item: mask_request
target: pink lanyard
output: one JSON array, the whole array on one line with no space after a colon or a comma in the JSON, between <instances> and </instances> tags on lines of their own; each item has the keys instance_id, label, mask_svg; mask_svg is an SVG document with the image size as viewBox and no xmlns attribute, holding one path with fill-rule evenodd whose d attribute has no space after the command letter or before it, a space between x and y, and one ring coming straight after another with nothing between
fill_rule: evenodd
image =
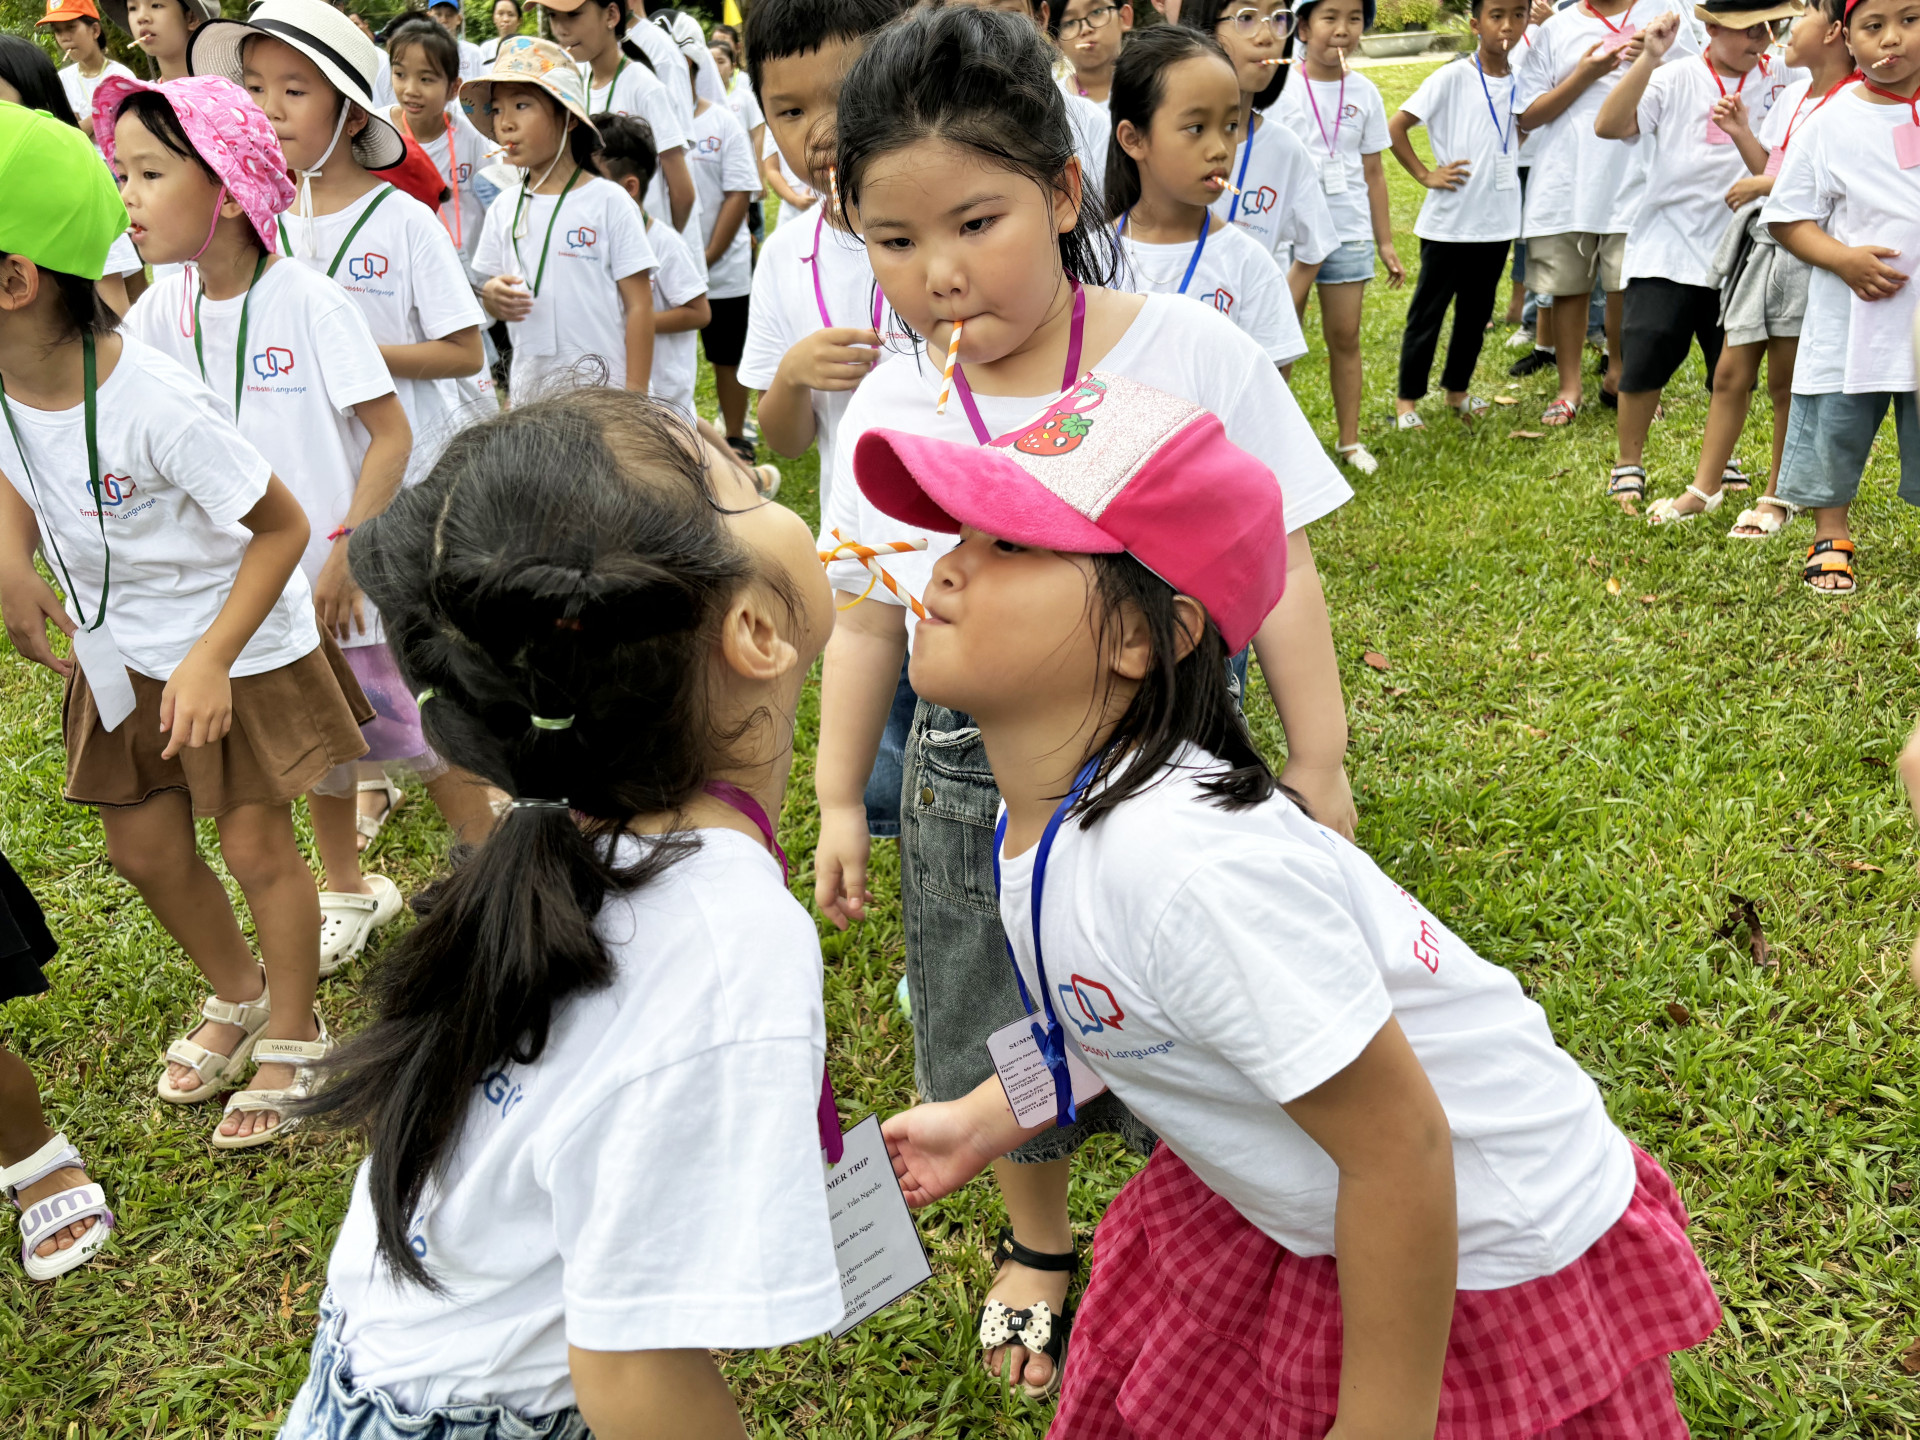
<instances>
[{"instance_id":1,"label":"pink lanyard","mask_svg":"<svg viewBox=\"0 0 1920 1440\"><path fill-rule=\"evenodd\" d=\"M805 258L811 269L817 308L823 328L834 329L834 323L825 300L817 259L823 239L824 211L816 218L816 232L813 252ZM882 300L881 293L876 283L873 301L872 327L877 333L880 328Z\"/></svg>"},{"instance_id":2,"label":"pink lanyard","mask_svg":"<svg viewBox=\"0 0 1920 1440\"><path fill-rule=\"evenodd\" d=\"M773 826L764 808L749 792L729 782L709 781L703 787L704 791L727 804L754 823L761 832L768 848L781 864L784 882L790 875L790 866L786 854L776 838ZM817 1112L817 1121L821 1146L830 1163L839 1163L844 1153L844 1143L830 1077L823 1066L823 1084Z\"/></svg>"},{"instance_id":3,"label":"pink lanyard","mask_svg":"<svg viewBox=\"0 0 1920 1440\"><path fill-rule=\"evenodd\" d=\"M1063 392L1071 388L1080 377L1079 370L1083 339L1086 302L1084 291L1077 280L1068 276L1074 296L1070 325L1069 343L1061 388ZM980 414L961 365L956 363L954 370L955 386L971 426L979 443L983 445L995 443Z\"/></svg>"},{"instance_id":4,"label":"pink lanyard","mask_svg":"<svg viewBox=\"0 0 1920 1440\"><path fill-rule=\"evenodd\" d=\"M1720 92L1721 97L1725 98L1727 94L1722 78L1713 67L1710 57L1703 54L1702 59ZM1751 72L1742 72L1734 94L1739 95L1743 90L1745 80Z\"/></svg>"},{"instance_id":5,"label":"pink lanyard","mask_svg":"<svg viewBox=\"0 0 1920 1440\"><path fill-rule=\"evenodd\" d=\"M1333 158L1336 154L1340 131L1344 113L1344 93L1346 76L1343 72L1341 79L1335 125L1331 139L1328 138L1327 131L1317 105L1317 100L1314 93L1314 82L1309 79L1306 88L1323 141L1326 145L1329 158Z\"/></svg>"}]
</instances>

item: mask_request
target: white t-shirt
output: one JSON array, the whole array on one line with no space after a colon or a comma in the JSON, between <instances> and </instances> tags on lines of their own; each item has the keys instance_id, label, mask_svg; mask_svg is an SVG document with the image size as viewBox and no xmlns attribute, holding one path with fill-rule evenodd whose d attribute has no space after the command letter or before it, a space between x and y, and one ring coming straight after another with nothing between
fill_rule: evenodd
<instances>
[{"instance_id":1,"label":"white t-shirt","mask_svg":"<svg viewBox=\"0 0 1920 1440\"><path fill-rule=\"evenodd\" d=\"M119 61L108 59L101 72L92 78L83 76L77 63L67 65L59 70L58 77L76 117L83 119L90 117L94 92L108 78L115 76L137 79L132 70Z\"/></svg>"},{"instance_id":2,"label":"white t-shirt","mask_svg":"<svg viewBox=\"0 0 1920 1440\"><path fill-rule=\"evenodd\" d=\"M589 84L589 112L595 114L608 112L645 120L652 130L657 155L686 147L691 115L682 111L669 90L644 65L623 56L610 85L603 88L593 88L589 66L580 67ZM657 170L642 201L650 213L670 218L671 202L663 171ZM681 233L686 236L699 219L698 195ZM665 40L658 29L649 25L643 28ZM684 71L675 48L675 62Z\"/></svg>"},{"instance_id":3,"label":"white t-shirt","mask_svg":"<svg viewBox=\"0 0 1920 1440\"><path fill-rule=\"evenodd\" d=\"M233 417L235 359L245 366L238 429L300 502L311 527L301 566L309 582L316 581L335 544L327 538L346 519L371 439L352 411L357 404L395 393L395 385L358 307L339 287L307 267L282 260L268 267L248 296L200 301L198 320L201 346L179 332L183 282L179 276L156 283L137 300L125 318L125 328L194 374L205 356L205 382L226 417ZM347 647L374 643L380 636L377 623L339 643ZM247 355L237 356L242 308L247 314Z\"/></svg>"},{"instance_id":4,"label":"white t-shirt","mask_svg":"<svg viewBox=\"0 0 1920 1440\"><path fill-rule=\"evenodd\" d=\"M904 324L892 313L876 283L861 239L822 223L818 206L804 213L804 222L778 228L764 243L753 276L748 327L736 376L743 387L764 391L773 383L784 356L800 339L824 328L877 328L882 336L881 362L873 373L881 373L899 356L888 353L914 344ZM811 395L819 455L821 515L827 514L836 474L836 433L855 391L814 391ZM872 384L872 374L861 385Z\"/></svg>"},{"instance_id":5,"label":"white t-shirt","mask_svg":"<svg viewBox=\"0 0 1920 1440\"><path fill-rule=\"evenodd\" d=\"M1100 197L1104 194L1104 183L1112 123L1108 106L1063 90L1069 121L1075 137L1075 148L1082 164L1083 186L1097 213L1104 213Z\"/></svg>"},{"instance_id":6,"label":"white t-shirt","mask_svg":"<svg viewBox=\"0 0 1920 1440\"><path fill-rule=\"evenodd\" d=\"M1342 243L1374 239L1363 157L1387 150L1390 144L1383 98L1374 83L1356 71L1334 82L1309 82L1303 72L1291 77L1267 114L1291 128L1304 145L1319 174L1337 236ZM1330 169L1339 173L1330 183L1326 178Z\"/></svg>"},{"instance_id":7,"label":"white t-shirt","mask_svg":"<svg viewBox=\"0 0 1920 1440\"><path fill-rule=\"evenodd\" d=\"M695 117L687 153L699 200L700 234L703 245L710 240L727 192L758 192L758 172L747 135L728 106L716 103ZM714 298L733 298L750 293L752 263L751 238L743 216L728 247L707 275L707 292Z\"/></svg>"},{"instance_id":8,"label":"white t-shirt","mask_svg":"<svg viewBox=\"0 0 1920 1440\"><path fill-rule=\"evenodd\" d=\"M436 212L464 263L470 263L477 246L486 208L472 182L487 165L489 156L496 148L470 122L458 105L447 110L447 123L440 136L421 145L454 193Z\"/></svg>"},{"instance_id":9,"label":"white t-shirt","mask_svg":"<svg viewBox=\"0 0 1920 1440\"><path fill-rule=\"evenodd\" d=\"M141 260L128 232L123 231L110 245L102 275L126 275L144 272L144 264ZM181 266L170 267L173 274L178 275L183 271Z\"/></svg>"},{"instance_id":10,"label":"white t-shirt","mask_svg":"<svg viewBox=\"0 0 1920 1440\"><path fill-rule=\"evenodd\" d=\"M657 264L650 274L654 312L677 308L708 292L706 280L690 253L687 242L662 221L649 216L646 238L656 254ZM696 418L694 403L698 361L698 330L655 335L649 394L675 408L690 422Z\"/></svg>"},{"instance_id":11,"label":"white t-shirt","mask_svg":"<svg viewBox=\"0 0 1920 1440\"><path fill-rule=\"evenodd\" d=\"M1309 819L1285 796L1230 814L1210 801L1199 782L1222 766L1190 748L1153 783L1086 830L1061 825L1047 863L1042 936L1055 1013L1088 1066L1213 1190L1276 1242L1302 1257L1335 1254L1336 1164L1282 1109L1347 1068L1390 1019L1397 1019L1448 1117L1455 1160L1460 1290L1500 1289L1552 1274L1575 1260L1624 1214L1636 1182L1631 1145L1609 1119L1598 1087L1555 1042L1545 1015L1508 971L1478 956L1352 844ZM1002 861L1001 917L1031 993L1039 995L1030 915L1035 847Z\"/></svg>"},{"instance_id":12,"label":"white t-shirt","mask_svg":"<svg viewBox=\"0 0 1920 1440\"><path fill-rule=\"evenodd\" d=\"M636 892L609 897L595 925L615 960L613 983L558 1006L545 1050L531 1065L502 1061L473 1096L459 1144L413 1220L411 1244L445 1292L394 1283L377 1250L364 1164L327 1269L356 1386L387 1391L410 1413L459 1400L494 1403L536 1417L574 1404L567 1345L599 1351L774 1347L820 1334L843 1315L816 1124L825 1053L821 956L812 920L784 887L778 866L757 842L730 830L700 830L701 848ZM619 849L630 863L639 845L626 838Z\"/></svg>"},{"instance_id":13,"label":"white t-shirt","mask_svg":"<svg viewBox=\"0 0 1920 1440\"><path fill-rule=\"evenodd\" d=\"M1283 379L1256 342L1213 309L1178 296L1149 295L1137 317L1107 355L1087 367L1099 373L1122 375L1209 409L1221 420L1227 439L1272 469L1282 486L1286 529L1296 531L1343 505L1354 493L1328 458ZM837 526L844 539L870 545L922 537L873 506L855 482L852 467L854 436L881 427L972 445L978 442L963 407L955 398L943 416L934 413L942 369L919 355L889 357L857 389L843 419L830 497L822 503L823 533ZM1058 393L1019 397L974 395L984 425L1000 438L1034 420ZM925 551L900 554L884 562L889 573L915 596L924 595L935 562L957 543L955 536L933 534ZM856 561L836 561L827 567L834 589L857 593L867 588L866 570ZM885 587L876 585L868 599L901 605ZM906 616L910 646L916 622L909 609Z\"/></svg>"},{"instance_id":14,"label":"white t-shirt","mask_svg":"<svg viewBox=\"0 0 1920 1440\"><path fill-rule=\"evenodd\" d=\"M773 157L782 177L795 194L805 197L816 194L811 187L792 170L779 150L772 132L769 128L764 133L762 158ZM796 207L781 201L778 206L774 224L776 230L803 216L811 216L817 212L815 206Z\"/></svg>"},{"instance_id":15,"label":"white t-shirt","mask_svg":"<svg viewBox=\"0 0 1920 1440\"><path fill-rule=\"evenodd\" d=\"M1122 268L1114 287L1140 294L1182 295L1212 307L1253 338L1273 363L1288 364L1309 352L1285 279L1271 255L1258 240L1235 225L1222 224L1209 235L1183 293L1181 285L1194 258L1195 244L1146 244L1134 240L1125 228L1121 232Z\"/></svg>"},{"instance_id":16,"label":"white t-shirt","mask_svg":"<svg viewBox=\"0 0 1920 1440\"><path fill-rule=\"evenodd\" d=\"M692 77L683 55L675 41L658 26L646 21L638 21L629 26L626 37L634 42L647 56L653 66L653 73L667 89L680 120L682 130L691 121L694 99Z\"/></svg>"},{"instance_id":17,"label":"white t-shirt","mask_svg":"<svg viewBox=\"0 0 1920 1440\"><path fill-rule=\"evenodd\" d=\"M496 57L498 49L506 37L496 35L487 38L478 43L478 49L483 62L490 67Z\"/></svg>"},{"instance_id":18,"label":"white t-shirt","mask_svg":"<svg viewBox=\"0 0 1920 1440\"><path fill-rule=\"evenodd\" d=\"M1893 130L1913 122L1906 105L1870 103L1859 85L1850 85L1798 126L1762 215L1767 224L1809 219L1842 245L1882 245L1901 252L1886 263L1909 273L1920 254L1920 168L1901 170L1895 157ZM1795 394L1913 391L1916 387L1912 337L1920 282L1910 282L1888 299L1862 302L1833 272L1813 266L1793 382Z\"/></svg>"},{"instance_id":19,"label":"white t-shirt","mask_svg":"<svg viewBox=\"0 0 1920 1440\"><path fill-rule=\"evenodd\" d=\"M199 379L133 335L122 334L122 355L97 390L96 424L106 540L112 558L106 622L129 669L164 682L215 621L230 592L252 533L239 523L264 496L272 472L267 461L245 440ZM62 589L70 577L79 594L67 606L74 619L95 620L108 558L88 467L83 405L52 413L9 400L26 454L24 464L6 426L0 423L0 469L33 511L40 530L42 555ZM304 657L319 644L307 578L297 568L230 670L235 678L276 670Z\"/></svg>"},{"instance_id":20,"label":"white t-shirt","mask_svg":"<svg viewBox=\"0 0 1920 1440\"><path fill-rule=\"evenodd\" d=\"M755 129L764 125L765 117L750 84L737 74L734 85L728 94L728 105L750 140ZM756 173L756 189L759 189L758 177Z\"/></svg>"},{"instance_id":21,"label":"white t-shirt","mask_svg":"<svg viewBox=\"0 0 1920 1440\"><path fill-rule=\"evenodd\" d=\"M1251 151L1245 141L1237 147L1230 174L1241 195L1224 194L1213 202L1212 210L1256 237L1284 269L1295 261L1316 265L1338 248L1341 242L1321 184L1319 168L1302 139L1286 124L1260 116L1251 131Z\"/></svg>"},{"instance_id":22,"label":"white t-shirt","mask_svg":"<svg viewBox=\"0 0 1920 1440\"><path fill-rule=\"evenodd\" d=\"M441 338L487 323L463 263L436 214L407 193L379 186L337 212L307 221L290 211L280 217L282 252L326 274L339 258L331 279L356 300L377 345L405 345ZM395 378L394 388L409 418L414 441L405 483L416 483L430 470L446 440L463 421L462 404L455 380ZM348 234L364 215L367 219L347 247ZM483 366L480 375L490 393L492 383Z\"/></svg>"},{"instance_id":23,"label":"white t-shirt","mask_svg":"<svg viewBox=\"0 0 1920 1440\"><path fill-rule=\"evenodd\" d=\"M1529 238L1565 233L1620 233L1612 228L1632 157L1631 146L1598 137L1593 126L1602 103L1626 70L1622 65L1594 82L1559 116L1530 136L1530 175L1522 231ZM1609 39L1615 27L1644 27L1663 12L1680 9L1672 0L1638 0L1627 12L1601 20L1581 2L1558 12L1538 28L1515 68L1519 88L1518 105L1521 112L1567 77L1591 45ZM1663 65L1699 56L1699 44L1690 23L1681 24Z\"/></svg>"},{"instance_id":24,"label":"white t-shirt","mask_svg":"<svg viewBox=\"0 0 1920 1440\"><path fill-rule=\"evenodd\" d=\"M1645 190L1626 241L1623 278L1658 277L1686 285L1709 286L1713 254L1732 219L1724 198L1732 184L1751 173L1730 137L1709 145L1708 126L1713 105L1721 99L1720 79L1728 95L1741 92L1756 138L1764 122L1771 88L1756 68L1741 80L1718 77L1703 59L1659 68L1649 81L1638 109L1639 137L1627 143L1647 151Z\"/></svg>"},{"instance_id":25,"label":"white t-shirt","mask_svg":"<svg viewBox=\"0 0 1920 1440\"><path fill-rule=\"evenodd\" d=\"M1763 119L1754 127L1756 136L1770 152L1783 143L1790 127L1797 132L1801 122L1813 109L1818 97L1810 96L1810 76L1805 71L1796 71L1794 79L1778 90Z\"/></svg>"},{"instance_id":26,"label":"white t-shirt","mask_svg":"<svg viewBox=\"0 0 1920 1440\"><path fill-rule=\"evenodd\" d=\"M1469 162L1469 176L1457 190L1426 189L1413 233L1419 238L1448 243L1500 242L1520 235L1521 201L1516 162L1519 137L1513 105L1516 83L1512 77L1484 76L1472 57L1444 65L1430 74L1400 108L1425 124L1436 166L1461 160ZM1510 169L1502 189L1502 167Z\"/></svg>"},{"instance_id":27,"label":"white t-shirt","mask_svg":"<svg viewBox=\"0 0 1920 1440\"><path fill-rule=\"evenodd\" d=\"M624 388L627 367L625 313L616 282L653 269L658 261L643 228L641 212L624 188L598 176L582 176L565 196L564 215L554 215L561 197L535 194L526 198L522 218L523 235L516 241L512 235L520 190L504 191L489 207L473 267L485 278L515 273L530 291L539 279L537 298L526 320L508 324L513 347L509 388L514 402L521 404L583 362L579 380ZM546 254L544 277L540 274L543 246Z\"/></svg>"}]
</instances>

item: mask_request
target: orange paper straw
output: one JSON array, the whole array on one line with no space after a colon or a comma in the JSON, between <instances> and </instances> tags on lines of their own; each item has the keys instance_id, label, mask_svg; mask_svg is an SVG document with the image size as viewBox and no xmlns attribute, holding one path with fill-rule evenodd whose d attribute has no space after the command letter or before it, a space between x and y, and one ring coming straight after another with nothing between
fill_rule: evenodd
<instances>
[{"instance_id":1,"label":"orange paper straw","mask_svg":"<svg viewBox=\"0 0 1920 1440\"><path fill-rule=\"evenodd\" d=\"M915 541L889 542L879 547L871 547L844 540L837 528L830 532L838 543L833 550L819 552L822 563L841 558L859 559L870 575L868 586L853 604L858 604L870 594L876 581L882 584L911 610L917 619L927 619L927 613L919 600L895 581L877 561L884 555L925 551L928 542L923 538Z\"/></svg>"},{"instance_id":2,"label":"orange paper straw","mask_svg":"<svg viewBox=\"0 0 1920 1440\"><path fill-rule=\"evenodd\" d=\"M956 319L952 325L950 340L944 367L942 385L936 405L936 415L944 415L948 402L960 344L963 322Z\"/></svg>"}]
</instances>

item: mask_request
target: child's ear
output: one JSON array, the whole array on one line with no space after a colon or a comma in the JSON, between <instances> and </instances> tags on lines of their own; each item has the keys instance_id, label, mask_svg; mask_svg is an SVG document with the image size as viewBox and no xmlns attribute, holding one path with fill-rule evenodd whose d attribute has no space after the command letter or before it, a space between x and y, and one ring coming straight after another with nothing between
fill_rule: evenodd
<instances>
[{"instance_id":1,"label":"child's ear","mask_svg":"<svg viewBox=\"0 0 1920 1440\"><path fill-rule=\"evenodd\" d=\"M642 201L642 188L636 175L626 174L620 177L618 182L634 202L639 205Z\"/></svg>"},{"instance_id":2,"label":"child's ear","mask_svg":"<svg viewBox=\"0 0 1920 1440\"><path fill-rule=\"evenodd\" d=\"M24 256L16 254L0 255L0 313L22 311L32 304L40 288L40 276L37 267Z\"/></svg>"},{"instance_id":3,"label":"child's ear","mask_svg":"<svg viewBox=\"0 0 1920 1440\"><path fill-rule=\"evenodd\" d=\"M1115 128L1114 138L1124 152L1137 163L1144 159L1148 148L1144 137L1132 121L1122 119Z\"/></svg>"},{"instance_id":4,"label":"child's ear","mask_svg":"<svg viewBox=\"0 0 1920 1440\"><path fill-rule=\"evenodd\" d=\"M770 683L789 673L799 661L799 650L782 634L781 617L785 612L769 585L755 583L743 587L725 614L719 637L720 654L733 673L750 682Z\"/></svg>"},{"instance_id":5,"label":"child's ear","mask_svg":"<svg viewBox=\"0 0 1920 1440\"><path fill-rule=\"evenodd\" d=\"M1058 233L1065 234L1073 230L1078 223L1083 192L1083 179L1080 160L1077 155L1070 160L1057 179L1053 192L1054 216Z\"/></svg>"}]
</instances>

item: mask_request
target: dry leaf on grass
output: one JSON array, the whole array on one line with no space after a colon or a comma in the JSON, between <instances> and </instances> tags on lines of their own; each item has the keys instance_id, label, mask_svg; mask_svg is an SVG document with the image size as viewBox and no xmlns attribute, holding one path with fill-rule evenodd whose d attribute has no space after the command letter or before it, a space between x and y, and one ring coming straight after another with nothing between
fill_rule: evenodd
<instances>
[{"instance_id":1,"label":"dry leaf on grass","mask_svg":"<svg viewBox=\"0 0 1920 1440\"><path fill-rule=\"evenodd\" d=\"M1665 1007L1665 1011L1672 1022L1679 1026L1686 1026L1691 1024L1692 1018L1689 1010L1683 1005L1677 1002L1668 1002Z\"/></svg>"},{"instance_id":2,"label":"dry leaf on grass","mask_svg":"<svg viewBox=\"0 0 1920 1440\"><path fill-rule=\"evenodd\" d=\"M1639 597L1640 601L1643 605L1651 605L1657 602L1658 597L1654 594L1644 594Z\"/></svg>"},{"instance_id":3,"label":"dry leaf on grass","mask_svg":"<svg viewBox=\"0 0 1920 1440\"><path fill-rule=\"evenodd\" d=\"M1519 404L1519 400L1515 397L1504 395L1498 395L1494 397L1494 403L1511 406Z\"/></svg>"},{"instance_id":4,"label":"dry leaf on grass","mask_svg":"<svg viewBox=\"0 0 1920 1440\"><path fill-rule=\"evenodd\" d=\"M1900 1357L1900 1363L1903 1370L1910 1374L1920 1374L1920 1339L1916 1339L1907 1345Z\"/></svg>"},{"instance_id":5,"label":"dry leaf on grass","mask_svg":"<svg viewBox=\"0 0 1920 1440\"><path fill-rule=\"evenodd\" d=\"M1616 596L1622 593L1622 585L1618 577L1609 577L1605 583L1607 594Z\"/></svg>"},{"instance_id":6,"label":"dry leaf on grass","mask_svg":"<svg viewBox=\"0 0 1920 1440\"><path fill-rule=\"evenodd\" d=\"M1715 934L1718 939L1732 940L1737 930L1744 926L1747 931L1747 942L1753 962L1757 967L1774 966L1777 962L1771 957L1770 948L1758 915L1759 901L1736 894L1729 894L1729 917Z\"/></svg>"},{"instance_id":7,"label":"dry leaf on grass","mask_svg":"<svg viewBox=\"0 0 1920 1440\"><path fill-rule=\"evenodd\" d=\"M1379 652L1370 650L1365 652L1362 657L1364 663L1377 671L1384 672L1390 669L1390 664L1386 657Z\"/></svg>"},{"instance_id":8,"label":"dry leaf on grass","mask_svg":"<svg viewBox=\"0 0 1920 1440\"><path fill-rule=\"evenodd\" d=\"M1531 440L1544 438L1544 432L1521 430L1510 431L1510 438L1517 439L1527 439Z\"/></svg>"}]
</instances>

